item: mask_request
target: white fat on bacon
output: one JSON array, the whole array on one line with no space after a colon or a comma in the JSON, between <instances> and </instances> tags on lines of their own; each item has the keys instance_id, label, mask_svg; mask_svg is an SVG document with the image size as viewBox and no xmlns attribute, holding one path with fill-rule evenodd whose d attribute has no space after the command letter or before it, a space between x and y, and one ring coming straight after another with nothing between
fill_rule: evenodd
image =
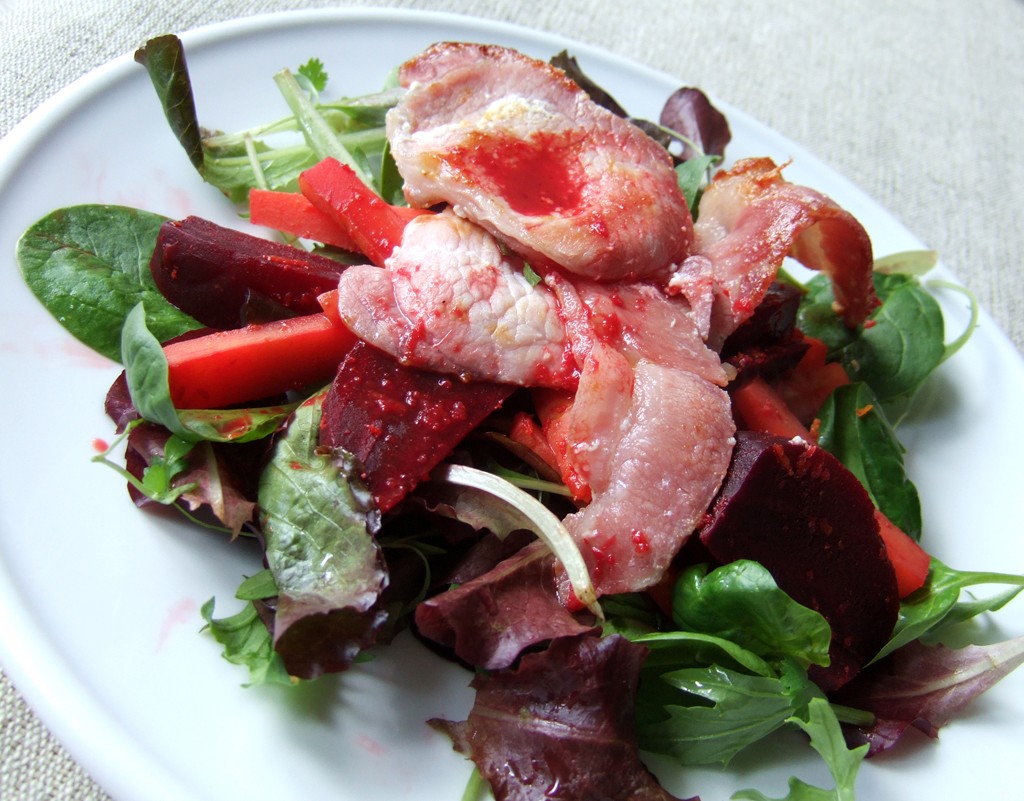
<instances>
[{"instance_id":1,"label":"white fat on bacon","mask_svg":"<svg viewBox=\"0 0 1024 801\"><path fill-rule=\"evenodd\" d=\"M603 109L558 69L505 47L441 42L403 65L398 78L409 89L387 118L387 135L411 205L423 207L443 203L484 227L535 266L556 265L564 270L599 280L664 277L687 256L692 239L692 222L668 153L633 124Z\"/></svg>"}]
</instances>

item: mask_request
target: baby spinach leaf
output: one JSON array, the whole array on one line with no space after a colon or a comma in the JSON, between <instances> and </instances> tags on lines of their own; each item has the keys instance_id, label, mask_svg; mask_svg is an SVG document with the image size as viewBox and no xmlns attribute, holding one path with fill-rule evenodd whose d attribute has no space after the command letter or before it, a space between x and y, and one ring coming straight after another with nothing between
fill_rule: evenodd
<instances>
[{"instance_id":1,"label":"baby spinach leaf","mask_svg":"<svg viewBox=\"0 0 1024 801\"><path fill-rule=\"evenodd\" d=\"M121 355L121 329L130 311L140 302L145 301L147 326L161 342L201 326L197 322L166 301L156 288L148 267L159 229L166 217L130 208L104 205L82 205L57 210L36 222L22 236L17 245L16 258L27 285L49 312L74 336L101 354L118 362Z\"/></svg>"},{"instance_id":2,"label":"baby spinach leaf","mask_svg":"<svg viewBox=\"0 0 1024 801\"><path fill-rule=\"evenodd\" d=\"M866 383L857 382L840 387L833 392L819 411L820 427L818 444L833 454L861 481L877 507L896 525L915 540L920 539L922 528L921 506L917 489L906 473L903 461L904 449L877 398Z\"/></svg>"},{"instance_id":3,"label":"baby spinach leaf","mask_svg":"<svg viewBox=\"0 0 1024 801\"><path fill-rule=\"evenodd\" d=\"M347 667L362 648L371 645L387 618L377 607L378 598L389 581L381 551L373 535L379 527L379 514L373 506L371 495L359 477L363 469L351 455L340 449L321 449L318 444L323 392L299 406L262 474L258 491L267 562L279 589L274 626L275 646L293 675L308 678Z\"/></svg>"},{"instance_id":4,"label":"baby spinach leaf","mask_svg":"<svg viewBox=\"0 0 1024 801\"><path fill-rule=\"evenodd\" d=\"M189 435L180 420L170 397L168 364L160 342L147 328L145 309L141 302L129 312L122 329L122 342L121 351L130 396L134 405L143 419L160 424L172 432L189 439L197 439Z\"/></svg>"},{"instance_id":5,"label":"baby spinach leaf","mask_svg":"<svg viewBox=\"0 0 1024 801\"><path fill-rule=\"evenodd\" d=\"M924 636L937 632L940 627L964 621L984 612L996 611L1024 590L1024 575L990 572L954 570L932 556L930 571L926 585L901 602L899 617L890 640L872 661L876 662L901 647ZM961 594L968 588L983 585L1003 585L1009 589L986 599L976 598L961 603Z\"/></svg>"},{"instance_id":6,"label":"baby spinach leaf","mask_svg":"<svg viewBox=\"0 0 1024 801\"><path fill-rule=\"evenodd\" d=\"M182 42L176 35L168 34L149 39L134 55L135 61L145 67L160 101L169 125L194 166L201 175L204 171L204 160L200 129L197 118L193 92Z\"/></svg>"},{"instance_id":7,"label":"baby spinach leaf","mask_svg":"<svg viewBox=\"0 0 1024 801\"><path fill-rule=\"evenodd\" d=\"M168 364L162 347L156 337L147 328L145 311L141 302L128 315L122 329L122 360L132 402L143 419L159 424L183 439L188 441L231 442L241 443L264 438L276 432L295 408L297 404L257 408L222 410L179 410L174 407L170 394Z\"/></svg>"},{"instance_id":8,"label":"baby spinach leaf","mask_svg":"<svg viewBox=\"0 0 1024 801\"><path fill-rule=\"evenodd\" d=\"M818 613L799 604L779 588L770 574L762 565L750 560L738 560L708 572L706 565L698 565L685 571L675 585L673 600L673 617L682 630L703 632L741 643L765 659L792 658L805 666L809 664L827 665L831 630L826 620Z\"/></svg>"},{"instance_id":9,"label":"baby spinach leaf","mask_svg":"<svg viewBox=\"0 0 1024 801\"><path fill-rule=\"evenodd\" d=\"M804 333L823 340L829 348L830 354L839 358L853 381L862 381L870 385L881 403L890 404L910 399L945 356L943 317L939 305L913 275L874 273L874 286L883 303L858 333L846 328L832 310L834 299L829 280L824 276L815 276L807 285L807 293L798 312L798 326Z\"/></svg>"}]
</instances>

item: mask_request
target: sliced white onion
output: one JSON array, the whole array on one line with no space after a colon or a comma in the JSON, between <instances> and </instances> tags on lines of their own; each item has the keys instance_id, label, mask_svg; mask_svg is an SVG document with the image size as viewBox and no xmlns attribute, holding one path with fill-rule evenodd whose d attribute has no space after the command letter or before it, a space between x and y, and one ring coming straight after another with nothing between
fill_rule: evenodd
<instances>
[{"instance_id":1,"label":"sliced white onion","mask_svg":"<svg viewBox=\"0 0 1024 801\"><path fill-rule=\"evenodd\" d=\"M463 465L452 464L439 466L432 475L437 480L482 491L506 503L521 515L523 523L522 528L532 531L550 550L563 566L570 584L578 600L600 619L604 617L597 600L597 595L586 564L576 542L558 517L534 497L497 475Z\"/></svg>"}]
</instances>

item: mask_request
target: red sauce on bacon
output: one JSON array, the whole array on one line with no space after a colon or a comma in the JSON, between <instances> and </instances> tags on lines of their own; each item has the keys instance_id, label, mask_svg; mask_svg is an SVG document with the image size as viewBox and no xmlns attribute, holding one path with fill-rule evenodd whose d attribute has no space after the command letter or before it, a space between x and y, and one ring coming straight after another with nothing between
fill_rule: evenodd
<instances>
[{"instance_id":1,"label":"red sauce on bacon","mask_svg":"<svg viewBox=\"0 0 1024 801\"><path fill-rule=\"evenodd\" d=\"M581 205L584 176L570 135L538 131L525 140L507 135L472 134L470 145L453 148L445 154L444 160L456 169L467 169L481 180L483 191L502 197L514 212L527 216L568 215L576 212Z\"/></svg>"}]
</instances>

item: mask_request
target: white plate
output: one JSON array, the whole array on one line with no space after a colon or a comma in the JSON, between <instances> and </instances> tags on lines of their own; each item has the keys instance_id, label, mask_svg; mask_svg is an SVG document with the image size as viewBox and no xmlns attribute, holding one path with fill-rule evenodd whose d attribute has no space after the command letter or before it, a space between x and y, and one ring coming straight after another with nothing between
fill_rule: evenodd
<instances>
[{"instance_id":1,"label":"white plate","mask_svg":"<svg viewBox=\"0 0 1024 801\"><path fill-rule=\"evenodd\" d=\"M18 235L53 207L92 202L129 204L175 217L196 213L228 224L237 222L217 193L200 182L168 130L144 71L127 55L70 86L14 130L0 150L0 327L0 420L4 421L0 482L0 658L17 686L69 750L115 798L208 800L459 799L471 769L424 720L435 715L463 719L472 702L467 676L405 638L370 664L300 689L242 688L243 673L220 658L218 646L200 630L199 605L215 594L220 615L235 610L232 594L242 573L252 570L251 554L209 533L136 511L116 474L90 462L94 440L112 434L101 401L118 369L72 340L26 291L11 258ZM184 36L202 123L232 131L285 112L270 76L278 69L320 56L333 77L329 92L351 94L376 89L393 66L437 39L466 39L507 44L544 58L568 46L589 73L635 114L653 116L680 81L561 38L475 19L424 13L320 11L258 17L202 29ZM902 431L925 506L927 546L954 567L1024 572L1018 497L1024 431L1018 410L1024 391L1024 366L987 316L970 345L940 371L926 394L926 408ZM942 733L940 743L918 742L864 766L859 783L861 799L1010 798L1018 792L1016 766L1024 733L1024 674L1008 678ZM806 152L724 104L736 135L729 154L794 158L788 177L827 192L863 219L879 254L921 246L882 209ZM683 776L656 762L672 791L714 801L748 785L782 796L791 771L822 785L829 780L804 748L781 756L774 747L739 757L728 772L692 771ZM1024 633L1024 601L997 615L1001 636ZM946 295L949 328L959 332L967 317L961 299Z\"/></svg>"}]
</instances>

